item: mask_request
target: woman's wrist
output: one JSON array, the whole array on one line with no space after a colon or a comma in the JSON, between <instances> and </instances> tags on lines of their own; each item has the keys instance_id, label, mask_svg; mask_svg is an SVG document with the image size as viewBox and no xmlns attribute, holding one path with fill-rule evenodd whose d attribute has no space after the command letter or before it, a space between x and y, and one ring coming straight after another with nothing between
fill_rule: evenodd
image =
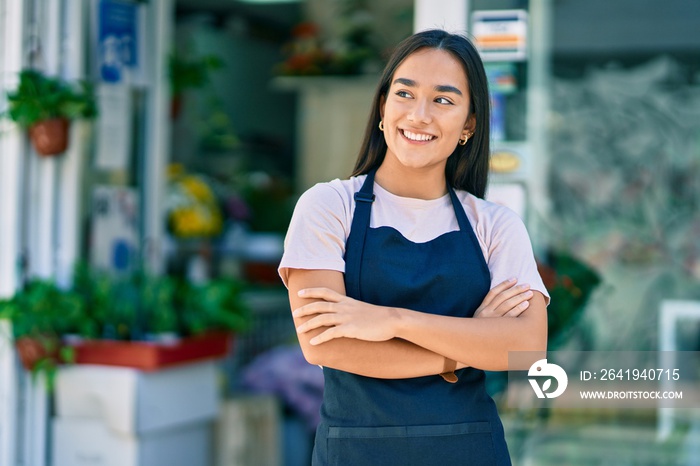
<instances>
[{"instance_id":1,"label":"woman's wrist","mask_svg":"<svg viewBox=\"0 0 700 466\"><path fill-rule=\"evenodd\" d=\"M392 318L392 332L396 338L408 340L407 336L410 331L412 317L418 312L402 308L387 308ZM453 383L458 379L454 373L456 370L463 369L470 366L446 357L442 357L442 367L438 373L441 376L447 381ZM416 321L413 325L419 325Z\"/></svg>"},{"instance_id":2,"label":"woman's wrist","mask_svg":"<svg viewBox=\"0 0 700 466\"><path fill-rule=\"evenodd\" d=\"M395 338L401 338L402 328L404 324L405 317L404 314L407 311L404 309L392 307L386 307L387 313L389 317L389 324L391 328L391 332Z\"/></svg>"}]
</instances>

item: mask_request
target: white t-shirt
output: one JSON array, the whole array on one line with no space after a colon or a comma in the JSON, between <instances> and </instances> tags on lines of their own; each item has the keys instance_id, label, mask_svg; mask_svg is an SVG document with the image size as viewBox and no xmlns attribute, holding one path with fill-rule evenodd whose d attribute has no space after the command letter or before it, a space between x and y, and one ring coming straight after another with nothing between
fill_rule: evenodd
<instances>
[{"instance_id":1,"label":"white t-shirt","mask_svg":"<svg viewBox=\"0 0 700 466\"><path fill-rule=\"evenodd\" d=\"M350 232L355 205L354 195L361 187L367 175L361 175L349 179L317 184L305 192L298 201L285 240L284 254L279 267L280 275L286 286L289 268L345 271L345 245ZM543 292L548 304L549 296L537 269L529 237L521 218L508 208L479 198L465 191L456 190L457 195L474 230L490 272L491 288L512 277L517 278L519 283L528 283L532 290ZM389 192L374 182L375 200L372 205L370 221L370 227L390 226L397 230L407 239L416 243L428 242L448 232L460 229L449 194L430 200L401 197Z\"/></svg>"}]
</instances>

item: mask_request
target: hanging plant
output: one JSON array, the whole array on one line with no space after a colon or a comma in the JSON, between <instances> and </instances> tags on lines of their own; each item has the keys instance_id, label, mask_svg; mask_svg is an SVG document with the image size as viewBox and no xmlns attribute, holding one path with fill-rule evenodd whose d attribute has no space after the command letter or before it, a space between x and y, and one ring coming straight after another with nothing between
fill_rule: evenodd
<instances>
[{"instance_id":1,"label":"hanging plant","mask_svg":"<svg viewBox=\"0 0 700 466\"><path fill-rule=\"evenodd\" d=\"M173 53L170 57L169 62L169 73L172 97L171 106L171 117L176 120L181 111L183 95L186 90L191 89L202 89L211 83L211 71L219 70L224 67L224 63L217 55L208 55L197 58L189 59L180 54Z\"/></svg>"},{"instance_id":2,"label":"hanging plant","mask_svg":"<svg viewBox=\"0 0 700 466\"><path fill-rule=\"evenodd\" d=\"M77 86L60 79L46 76L35 70L22 70L19 76L19 84L16 90L7 93L9 106L6 116L23 128L27 129L35 149L40 155L49 156L59 154L65 151L69 142L68 134L71 120L80 118L91 119L97 115L96 101L92 87L88 82L82 82Z\"/></svg>"}]
</instances>

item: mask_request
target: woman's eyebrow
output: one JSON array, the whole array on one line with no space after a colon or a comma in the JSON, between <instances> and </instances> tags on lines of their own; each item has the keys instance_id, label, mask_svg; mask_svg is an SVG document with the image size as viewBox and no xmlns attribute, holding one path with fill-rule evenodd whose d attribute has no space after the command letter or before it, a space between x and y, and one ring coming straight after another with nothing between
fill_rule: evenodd
<instances>
[{"instance_id":1,"label":"woman's eyebrow","mask_svg":"<svg viewBox=\"0 0 700 466\"><path fill-rule=\"evenodd\" d=\"M448 85L436 85L434 89L438 92L442 92L453 93L462 96L463 94L459 89L454 86ZM396 78L392 84L402 84L409 87L416 87L418 86L417 82L411 79L405 78Z\"/></svg>"},{"instance_id":2,"label":"woman's eyebrow","mask_svg":"<svg viewBox=\"0 0 700 466\"><path fill-rule=\"evenodd\" d=\"M406 78L398 78L393 81L393 84L402 84L406 86L412 87L416 87L417 85L416 81Z\"/></svg>"},{"instance_id":3,"label":"woman's eyebrow","mask_svg":"<svg viewBox=\"0 0 700 466\"><path fill-rule=\"evenodd\" d=\"M461 91L457 88L453 86L449 85L438 85L434 87L437 92L441 92L454 93L460 96L462 96L463 95Z\"/></svg>"}]
</instances>

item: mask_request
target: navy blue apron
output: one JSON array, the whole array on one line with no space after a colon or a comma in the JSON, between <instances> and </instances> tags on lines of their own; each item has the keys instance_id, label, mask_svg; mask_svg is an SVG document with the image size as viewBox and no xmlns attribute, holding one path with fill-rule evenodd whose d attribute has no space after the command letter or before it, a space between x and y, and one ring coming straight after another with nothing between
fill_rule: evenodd
<instances>
[{"instance_id":1,"label":"navy blue apron","mask_svg":"<svg viewBox=\"0 0 700 466\"><path fill-rule=\"evenodd\" d=\"M438 375L395 380L366 377L324 367L325 388L320 423L316 433L313 462L317 466L450 466L459 465L482 466L503 466L511 464L500 419L493 401L486 391L484 371L470 368L457 371L458 381L450 384ZM368 175L360 191L355 194L356 205L345 255L345 283L348 296L373 304L405 308L442 315L471 317L490 289L490 275L477 239L463 209L451 187L449 192L460 230L446 233L426 243L412 243L392 227L369 228L373 199L374 170Z\"/></svg>"}]
</instances>

